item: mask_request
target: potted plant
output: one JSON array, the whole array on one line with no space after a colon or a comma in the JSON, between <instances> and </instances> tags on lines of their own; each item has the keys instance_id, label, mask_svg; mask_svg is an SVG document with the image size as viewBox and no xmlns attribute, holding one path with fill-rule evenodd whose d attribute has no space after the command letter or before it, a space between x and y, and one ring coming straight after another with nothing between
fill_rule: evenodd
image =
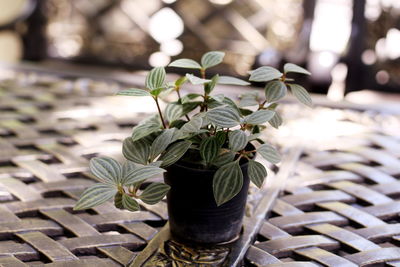
<instances>
[{"instance_id":1,"label":"potted plant","mask_svg":"<svg viewBox=\"0 0 400 267\"><path fill-rule=\"evenodd\" d=\"M168 193L167 199L171 234L174 238L181 242L202 243L218 243L232 241L240 232L246 201L249 182L253 182L257 187L261 187L267 175L265 167L255 160L256 153L275 165L281 159L276 149L261 138L260 133L267 128L266 122L277 129L283 121L276 111L277 102L283 98L289 89L296 98L306 105L311 106L311 98L302 86L293 83L293 79L286 77L292 72L310 75L307 70L291 63L285 64L283 73L271 67L264 66L250 72L250 81L266 82L265 97L260 97L257 92L251 92L241 95L238 104L224 95L214 93L218 84L245 85L250 83L233 77L216 75L208 79L205 71L223 62L224 52L213 51L203 55L200 63L190 59L179 59L170 63L170 67L193 69L200 73L200 78L190 73L168 84L165 79L166 73L164 67L157 67L151 70L147 76L144 89L133 88L120 91L117 95L152 97L155 103L158 113L133 128L132 135L123 141L123 154L127 161L122 164L111 158L105 157L96 157L90 160L90 169L100 182L85 190L76 204L75 210L87 209L113 199L117 208L135 211L141 209L137 199L148 204L156 204ZM176 101L169 103L163 112L160 107L159 101L161 97L172 93L176 94ZM199 92L181 95L181 87L188 82L200 86ZM144 183L150 178L163 173L165 183ZM253 143L259 143L256 149Z\"/></svg>"}]
</instances>

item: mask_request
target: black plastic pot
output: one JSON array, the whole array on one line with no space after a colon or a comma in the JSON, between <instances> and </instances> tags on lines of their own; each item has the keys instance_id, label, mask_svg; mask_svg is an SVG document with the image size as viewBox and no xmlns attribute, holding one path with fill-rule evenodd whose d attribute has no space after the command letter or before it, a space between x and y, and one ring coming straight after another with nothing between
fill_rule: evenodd
<instances>
[{"instance_id":1,"label":"black plastic pot","mask_svg":"<svg viewBox=\"0 0 400 267\"><path fill-rule=\"evenodd\" d=\"M171 233L174 239L183 243L214 244L231 241L237 237L241 231L242 221L245 209L249 185L249 179L247 173L247 162L241 165L243 176L243 186L240 192L233 198L220 206L216 205L213 193L212 183L215 170L206 170L196 169L184 166L178 163L168 167L167 171L164 175L164 180L171 188L167 196L169 220Z\"/></svg>"}]
</instances>

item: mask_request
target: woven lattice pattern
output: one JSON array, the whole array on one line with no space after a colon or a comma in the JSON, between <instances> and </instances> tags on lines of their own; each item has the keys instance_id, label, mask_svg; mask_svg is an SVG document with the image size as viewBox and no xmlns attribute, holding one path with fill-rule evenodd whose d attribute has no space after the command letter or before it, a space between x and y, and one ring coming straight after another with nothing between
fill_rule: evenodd
<instances>
[{"instance_id":1,"label":"woven lattice pattern","mask_svg":"<svg viewBox=\"0 0 400 267\"><path fill-rule=\"evenodd\" d=\"M367 122L369 127L367 132L333 138L323 144L324 149L313 149L316 143L304 149L295 169L286 183L284 191L276 201L269 219L264 222L259 233L258 241L248 250L247 259L257 266L274 265L289 265L301 261L307 266L357 266L385 264L389 266L400 266L400 247L398 247L400 238L400 137L378 130L386 127L377 127L378 121L373 122L371 113ZM355 125L363 125L362 116L367 115L357 112L349 112L340 119ZM395 130L396 125L391 124L391 130Z\"/></svg>"}]
</instances>

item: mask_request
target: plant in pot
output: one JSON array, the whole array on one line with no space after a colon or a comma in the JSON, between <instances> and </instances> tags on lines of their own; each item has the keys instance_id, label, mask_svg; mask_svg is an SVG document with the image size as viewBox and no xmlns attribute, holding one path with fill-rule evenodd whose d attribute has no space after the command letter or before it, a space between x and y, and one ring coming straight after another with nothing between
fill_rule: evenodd
<instances>
[{"instance_id":1,"label":"plant in pot","mask_svg":"<svg viewBox=\"0 0 400 267\"><path fill-rule=\"evenodd\" d=\"M250 81L266 82L265 97L260 97L257 92L252 91L241 95L238 103L223 95L214 93L218 84L239 85L248 85L248 82L233 77L216 75L207 78L206 71L222 62L225 53L214 50L203 55L200 63L190 59L179 59L170 63L170 67L193 69L200 74L200 77L190 73L172 82L166 82L166 73L164 67L157 67L151 70L147 76L144 89L133 88L120 91L117 95L152 97L155 103L158 113L143 121L132 129L132 135L123 141L123 154L127 161L122 164L109 157L96 157L90 160L90 169L100 182L85 190L76 204L75 210L86 209L113 199L117 208L135 211L140 209L139 200L147 204L154 204L162 200L167 193L168 210L171 234L177 241L193 243L218 243L231 241L238 236L241 228L250 181L260 188L268 174L265 167L255 160L256 153L275 165L281 160L276 148L262 140L261 132L267 128L266 123L277 129L283 121L276 111L277 102L283 98L289 89L296 98L306 105L311 106L311 98L302 86L293 83L293 79L286 77L292 72L310 75L308 71L296 65L289 63L285 65L283 73L271 67L264 66L250 72ZM176 101L169 103L163 112L158 101L167 94L176 94ZM200 87L199 92L181 95L181 87L188 82ZM149 183L145 181L164 172L164 183L155 182ZM257 148L252 143L258 143Z\"/></svg>"}]
</instances>

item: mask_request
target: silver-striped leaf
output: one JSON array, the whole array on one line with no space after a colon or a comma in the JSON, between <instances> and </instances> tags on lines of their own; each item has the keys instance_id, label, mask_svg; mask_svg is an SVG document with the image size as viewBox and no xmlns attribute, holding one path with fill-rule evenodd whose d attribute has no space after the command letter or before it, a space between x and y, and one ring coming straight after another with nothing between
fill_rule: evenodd
<instances>
[{"instance_id":1,"label":"silver-striped leaf","mask_svg":"<svg viewBox=\"0 0 400 267\"><path fill-rule=\"evenodd\" d=\"M282 125L283 121L280 115L276 112L275 113L271 120L269 120L270 125L277 129Z\"/></svg>"},{"instance_id":2,"label":"silver-striped leaf","mask_svg":"<svg viewBox=\"0 0 400 267\"><path fill-rule=\"evenodd\" d=\"M153 205L157 203L163 199L168 192L170 188L170 186L166 184L162 183L152 183L148 186L147 186L140 196L140 199L147 204Z\"/></svg>"},{"instance_id":3,"label":"silver-striped leaf","mask_svg":"<svg viewBox=\"0 0 400 267\"><path fill-rule=\"evenodd\" d=\"M165 111L165 116L166 118L170 123L174 121L179 119L182 116L183 112L183 106L180 104L173 103L169 103L166 108Z\"/></svg>"},{"instance_id":4,"label":"silver-striped leaf","mask_svg":"<svg viewBox=\"0 0 400 267\"><path fill-rule=\"evenodd\" d=\"M204 89L207 94L210 94L212 92L216 85L219 80L219 75L217 74L215 75L214 75L210 82L206 83Z\"/></svg>"},{"instance_id":5,"label":"silver-striped leaf","mask_svg":"<svg viewBox=\"0 0 400 267\"><path fill-rule=\"evenodd\" d=\"M284 66L284 73L288 73L291 72L304 74L309 75L311 75L311 73L307 70L295 64L291 63L286 63Z\"/></svg>"},{"instance_id":6,"label":"silver-striped leaf","mask_svg":"<svg viewBox=\"0 0 400 267\"><path fill-rule=\"evenodd\" d=\"M220 51L211 51L204 54L201 59L201 64L203 69L206 69L217 65L221 63L222 62L225 55L225 53Z\"/></svg>"},{"instance_id":7,"label":"silver-striped leaf","mask_svg":"<svg viewBox=\"0 0 400 267\"><path fill-rule=\"evenodd\" d=\"M209 121L214 124L220 127L225 128L230 128L239 125L240 121L240 117L238 113L234 108L225 106L227 107L220 107L212 109L211 110L207 112L206 116Z\"/></svg>"},{"instance_id":8,"label":"silver-striped leaf","mask_svg":"<svg viewBox=\"0 0 400 267\"><path fill-rule=\"evenodd\" d=\"M302 103L307 106L312 107L312 100L305 88L297 84L290 84L291 91L294 96Z\"/></svg>"},{"instance_id":9,"label":"silver-striped leaf","mask_svg":"<svg viewBox=\"0 0 400 267\"><path fill-rule=\"evenodd\" d=\"M138 167L123 177L122 182L123 185L128 186L148 179L161 174L166 171L163 169L155 166L149 165L145 165L147 166L142 166Z\"/></svg>"},{"instance_id":10,"label":"silver-striped leaf","mask_svg":"<svg viewBox=\"0 0 400 267\"><path fill-rule=\"evenodd\" d=\"M146 77L146 81L145 82L146 88L148 88L152 90L155 90L160 88L163 87L165 79L166 73L164 67L156 67L152 69Z\"/></svg>"},{"instance_id":11,"label":"silver-striped leaf","mask_svg":"<svg viewBox=\"0 0 400 267\"><path fill-rule=\"evenodd\" d=\"M184 141L180 141L173 144L163 153L159 159L160 160L164 162L160 165L163 167L166 167L174 163L180 159L186 152L189 148L191 145L193 143L187 140L182 140Z\"/></svg>"},{"instance_id":12,"label":"silver-striped leaf","mask_svg":"<svg viewBox=\"0 0 400 267\"><path fill-rule=\"evenodd\" d=\"M229 142L229 148L233 151L239 151L245 148L248 142L247 136L244 131L239 130L236 130L229 132L228 136Z\"/></svg>"},{"instance_id":13,"label":"silver-striped leaf","mask_svg":"<svg viewBox=\"0 0 400 267\"><path fill-rule=\"evenodd\" d=\"M275 114L275 111L269 110L258 110L249 115L244 118L244 122L247 124L255 125L262 124L272 119Z\"/></svg>"},{"instance_id":14,"label":"silver-striped leaf","mask_svg":"<svg viewBox=\"0 0 400 267\"><path fill-rule=\"evenodd\" d=\"M80 198L73 208L75 210L81 210L91 208L95 206L97 206L113 198L117 192L117 187L109 184L104 184L100 183L92 186L85 190L80 197Z\"/></svg>"},{"instance_id":15,"label":"silver-striped leaf","mask_svg":"<svg viewBox=\"0 0 400 267\"><path fill-rule=\"evenodd\" d=\"M277 150L272 146L268 144L264 144L257 148L257 153L259 154L268 161L274 164L275 164L279 163L281 159L279 154Z\"/></svg>"},{"instance_id":16,"label":"silver-striped leaf","mask_svg":"<svg viewBox=\"0 0 400 267\"><path fill-rule=\"evenodd\" d=\"M122 167L120 163L113 159L109 157L95 157L90 160L89 166L92 173L98 178L102 181L109 184L118 184L121 179L122 169Z\"/></svg>"},{"instance_id":17,"label":"silver-striped leaf","mask_svg":"<svg viewBox=\"0 0 400 267\"><path fill-rule=\"evenodd\" d=\"M136 163L146 165L149 159L150 152L150 148L148 144L142 139L135 141L134 142L132 138L128 137L123 141L123 145L122 150L123 154L126 159Z\"/></svg>"},{"instance_id":18,"label":"silver-striped leaf","mask_svg":"<svg viewBox=\"0 0 400 267\"><path fill-rule=\"evenodd\" d=\"M186 134L187 133L195 133L199 131L202 125L203 120L201 117L195 116L196 117L192 117L191 120L186 123L181 127L180 131Z\"/></svg>"},{"instance_id":19,"label":"silver-striped leaf","mask_svg":"<svg viewBox=\"0 0 400 267\"><path fill-rule=\"evenodd\" d=\"M218 140L213 136L211 137L209 137L202 140L200 144L199 150L201 158L205 161L206 164L208 164L212 162L218 154L220 146Z\"/></svg>"},{"instance_id":20,"label":"silver-striped leaf","mask_svg":"<svg viewBox=\"0 0 400 267\"><path fill-rule=\"evenodd\" d=\"M213 189L214 197L218 206L222 205L231 199L239 193L243 185L243 175L238 162L234 161L223 166L218 169L214 175L213 180Z\"/></svg>"},{"instance_id":21,"label":"silver-striped leaf","mask_svg":"<svg viewBox=\"0 0 400 267\"><path fill-rule=\"evenodd\" d=\"M117 95L128 96L150 96L150 93L148 91L141 89L133 88L129 88L131 89L122 90L117 93Z\"/></svg>"},{"instance_id":22,"label":"silver-striped leaf","mask_svg":"<svg viewBox=\"0 0 400 267\"><path fill-rule=\"evenodd\" d=\"M264 181L267 175L267 172L264 166L260 163L253 160L249 160L248 167L248 175L251 181L259 188L261 188Z\"/></svg>"},{"instance_id":23,"label":"silver-striped leaf","mask_svg":"<svg viewBox=\"0 0 400 267\"><path fill-rule=\"evenodd\" d=\"M287 92L287 88L285 84L283 82L279 81L272 81L268 83L267 83L265 87L265 96L268 103L276 102L285 96Z\"/></svg>"},{"instance_id":24,"label":"silver-striped leaf","mask_svg":"<svg viewBox=\"0 0 400 267\"><path fill-rule=\"evenodd\" d=\"M245 81L234 77L228 76L220 76L218 82L218 84L233 85L238 85L245 86L251 84Z\"/></svg>"},{"instance_id":25,"label":"silver-striped leaf","mask_svg":"<svg viewBox=\"0 0 400 267\"><path fill-rule=\"evenodd\" d=\"M227 151L219 155L218 156L212 163L214 165L218 167L222 166L231 162L234 160L236 154L235 153L231 151Z\"/></svg>"},{"instance_id":26,"label":"silver-striped leaf","mask_svg":"<svg viewBox=\"0 0 400 267\"><path fill-rule=\"evenodd\" d=\"M178 59L172 62L167 66L172 67L183 68L194 69L200 69L202 68L200 64L195 61L191 59L188 59L184 58L182 59Z\"/></svg>"},{"instance_id":27,"label":"silver-striped leaf","mask_svg":"<svg viewBox=\"0 0 400 267\"><path fill-rule=\"evenodd\" d=\"M124 162L122 166L122 173L121 177L125 177L126 176L135 169L139 167L141 165L136 165L135 163L129 160L128 160Z\"/></svg>"},{"instance_id":28,"label":"silver-striped leaf","mask_svg":"<svg viewBox=\"0 0 400 267\"><path fill-rule=\"evenodd\" d=\"M127 194L123 194L122 197L122 204L123 206L126 210L134 212L135 211L139 211L140 209L140 207L137 201L128 195Z\"/></svg>"},{"instance_id":29,"label":"silver-striped leaf","mask_svg":"<svg viewBox=\"0 0 400 267\"><path fill-rule=\"evenodd\" d=\"M267 66L263 66L249 72L250 73L250 77L249 79L250 81L259 82L265 82L280 78L283 74L275 68Z\"/></svg>"},{"instance_id":30,"label":"silver-striped leaf","mask_svg":"<svg viewBox=\"0 0 400 267\"><path fill-rule=\"evenodd\" d=\"M123 209L124 208L122 202L122 194L119 192L117 192L114 197L114 203L115 207L119 209Z\"/></svg>"},{"instance_id":31,"label":"silver-striped leaf","mask_svg":"<svg viewBox=\"0 0 400 267\"><path fill-rule=\"evenodd\" d=\"M157 114L143 121L138 125L134 127L133 126L131 137L133 141L139 140L140 139L151 134L152 133L158 131L161 127L161 122Z\"/></svg>"},{"instance_id":32,"label":"silver-striped leaf","mask_svg":"<svg viewBox=\"0 0 400 267\"><path fill-rule=\"evenodd\" d=\"M175 128L170 128L172 129L167 129L162 132L153 142L150 149L150 161L152 161L167 148L169 144L173 142L174 135L176 130L178 130Z\"/></svg>"}]
</instances>

